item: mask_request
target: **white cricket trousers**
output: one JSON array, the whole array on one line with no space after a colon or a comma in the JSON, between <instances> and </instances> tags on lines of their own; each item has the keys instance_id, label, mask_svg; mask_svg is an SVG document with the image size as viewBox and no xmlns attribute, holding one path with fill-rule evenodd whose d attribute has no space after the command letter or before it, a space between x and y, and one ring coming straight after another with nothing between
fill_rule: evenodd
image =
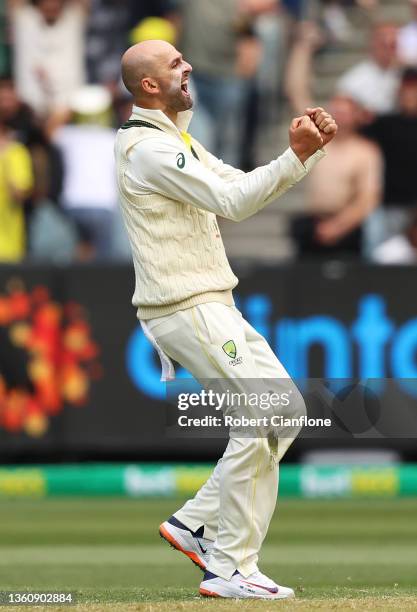
<instances>
[{"instance_id":1,"label":"white cricket trousers","mask_svg":"<svg viewBox=\"0 0 417 612\"><path fill-rule=\"evenodd\" d=\"M209 571L227 580L231 578L236 569L245 577L256 571L259 551L266 534L276 505L278 489L278 463L292 442L298 431L291 437L280 437L272 443L267 437L234 437L231 429L228 445L212 474L193 499L189 500L173 515L194 532L204 524L204 536L215 541L208 567ZM209 379L227 379L228 390L239 392L253 393L254 379L266 379L266 389L271 392L271 381L276 381L276 390L283 392L283 386L292 385L292 404L285 414L298 417L305 413L304 401L286 371L265 340L242 316L236 308L217 303L207 303L145 322L157 343L167 355L183 366L200 382ZM232 339L236 348L236 359L232 359L222 347ZM279 406L274 412L280 413Z\"/></svg>"}]
</instances>

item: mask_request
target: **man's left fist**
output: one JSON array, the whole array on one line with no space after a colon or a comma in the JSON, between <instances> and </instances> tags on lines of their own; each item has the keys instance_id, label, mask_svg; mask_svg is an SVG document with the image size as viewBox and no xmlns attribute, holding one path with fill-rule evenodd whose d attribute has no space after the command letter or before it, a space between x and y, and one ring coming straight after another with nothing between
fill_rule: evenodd
<instances>
[{"instance_id":1,"label":"man's left fist","mask_svg":"<svg viewBox=\"0 0 417 612\"><path fill-rule=\"evenodd\" d=\"M318 128L322 137L323 143L323 147L334 138L337 132L338 128L336 123L331 114L326 111L320 107L315 108L307 108L304 114L308 115Z\"/></svg>"}]
</instances>

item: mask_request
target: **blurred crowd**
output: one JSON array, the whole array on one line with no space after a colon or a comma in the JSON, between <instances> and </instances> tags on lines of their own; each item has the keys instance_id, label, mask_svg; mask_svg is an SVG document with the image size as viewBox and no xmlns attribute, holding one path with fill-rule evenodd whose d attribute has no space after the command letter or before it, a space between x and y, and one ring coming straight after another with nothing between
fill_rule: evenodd
<instances>
[{"instance_id":1,"label":"blurred crowd","mask_svg":"<svg viewBox=\"0 0 417 612\"><path fill-rule=\"evenodd\" d=\"M311 104L328 105L339 125L339 136L329 145L327 157L316 167L307 182L304 211L292 217L291 236L299 258L339 257L355 258L382 263L417 263L417 160L413 146L417 139L417 0L409 0L409 21L397 23L380 19L379 0L7 0L0 13L0 264L27 260L65 264L73 262L128 261L131 254L118 208L113 153L115 131L130 115L132 102L120 79L120 56L129 45L150 38L162 38L176 45L193 66L192 85L196 105L191 128L193 135L224 161L249 171L259 163L260 135L274 130L290 113L299 115ZM332 61L359 48L363 57L336 80L330 100L324 98L315 75L316 59ZM365 50L350 15L358 13L367 25L368 39Z\"/></svg>"}]
</instances>

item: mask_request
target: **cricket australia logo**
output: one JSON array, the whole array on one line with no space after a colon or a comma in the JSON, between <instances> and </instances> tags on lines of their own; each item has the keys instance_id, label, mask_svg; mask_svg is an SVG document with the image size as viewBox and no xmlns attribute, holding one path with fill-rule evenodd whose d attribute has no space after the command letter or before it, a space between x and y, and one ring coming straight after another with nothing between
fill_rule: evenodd
<instances>
[{"instance_id":1,"label":"cricket australia logo","mask_svg":"<svg viewBox=\"0 0 417 612\"><path fill-rule=\"evenodd\" d=\"M231 358L231 360L229 364L234 366L239 364L242 362L243 358L241 357L237 357L237 349L234 341L232 340L228 340L222 347L223 351L225 352L227 356Z\"/></svg>"},{"instance_id":2,"label":"cricket australia logo","mask_svg":"<svg viewBox=\"0 0 417 612\"><path fill-rule=\"evenodd\" d=\"M228 340L222 347L222 348L226 354L227 355L233 359L236 357L237 351L236 346L233 340Z\"/></svg>"}]
</instances>

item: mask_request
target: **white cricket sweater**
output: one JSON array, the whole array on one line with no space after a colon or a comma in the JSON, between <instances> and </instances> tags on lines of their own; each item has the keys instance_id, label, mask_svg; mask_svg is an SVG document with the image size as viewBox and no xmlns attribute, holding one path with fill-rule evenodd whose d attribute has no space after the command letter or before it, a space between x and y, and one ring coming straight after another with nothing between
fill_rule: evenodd
<instances>
[{"instance_id":1,"label":"white cricket sweater","mask_svg":"<svg viewBox=\"0 0 417 612\"><path fill-rule=\"evenodd\" d=\"M162 316L200 304L215 301L233 305L232 289L239 283L229 265L215 215L236 221L240 221L252 215L280 196L303 177L325 153L320 150L303 165L291 149L269 164L246 173L225 164L206 151L202 145L192 139L193 153L184 141L181 132L187 130L192 114L191 110L179 113L176 126L162 111L145 109L134 106L130 121L141 120L160 128L140 127L121 128L117 134L115 149L120 203L132 250L136 281L132 303L137 309L138 318L145 320Z\"/></svg>"}]
</instances>

